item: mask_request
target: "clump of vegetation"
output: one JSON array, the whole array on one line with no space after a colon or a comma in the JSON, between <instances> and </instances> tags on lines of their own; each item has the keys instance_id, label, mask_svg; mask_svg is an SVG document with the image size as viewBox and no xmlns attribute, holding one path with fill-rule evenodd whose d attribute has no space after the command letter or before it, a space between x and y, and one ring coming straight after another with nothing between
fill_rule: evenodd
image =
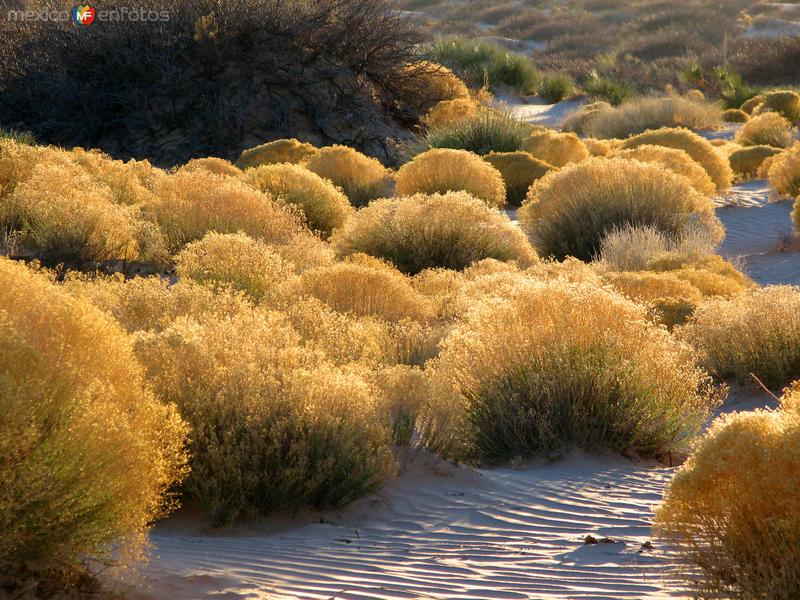
<instances>
[{"instance_id":1,"label":"clump of vegetation","mask_svg":"<svg viewBox=\"0 0 800 600\"><path fill-rule=\"evenodd\" d=\"M391 183L391 176L389 172L380 162L361 153L349 147L337 145L321 149L303 162L304 166L321 177L329 180L344 191L353 206L364 206L374 199L388 195Z\"/></svg>"},{"instance_id":2,"label":"clump of vegetation","mask_svg":"<svg viewBox=\"0 0 800 600\"><path fill-rule=\"evenodd\" d=\"M734 141L743 146L754 146L763 145L781 148L786 148L792 145L795 140L796 131L792 128L790 122L776 112L763 112L755 116L742 126L736 134Z\"/></svg>"},{"instance_id":3,"label":"clump of vegetation","mask_svg":"<svg viewBox=\"0 0 800 600\"><path fill-rule=\"evenodd\" d=\"M557 167L561 167L570 163L577 163L590 157L589 151L577 135L570 133L560 133L550 130L541 130L531 134L522 143L521 149L529 153L538 159Z\"/></svg>"},{"instance_id":4,"label":"clump of vegetation","mask_svg":"<svg viewBox=\"0 0 800 600\"><path fill-rule=\"evenodd\" d=\"M650 130L665 127L684 127L690 129L713 129L720 126L722 109L716 104L693 101L679 96L671 96L660 98L643 98L624 103L615 109L598 111L591 120L587 132L591 137L604 138L624 138Z\"/></svg>"},{"instance_id":5,"label":"clump of vegetation","mask_svg":"<svg viewBox=\"0 0 800 600\"><path fill-rule=\"evenodd\" d=\"M411 148L414 154L433 148L446 148L466 150L482 155L491 152L513 152L519 150L524 140L533 130L533 126L518 119L510 114L488 109L481 109L471 116L451 122L446 122L430 127L426 134Z\"/></svg>"},{"instance_id":6,"label":"clump of vegetation","mask_svg":"<svg viewBox=\"0 0 800 600\"><path fill-rule=\"evenodd\" d=\"M728 190L732 184L733 174L729 164L725 157L709 142L697 134L685 128L664 128L646 132L626 139L622 145L622 149L634 148L641 145L649 144L679 149L684 151L694 160L701 164L716 185L718 193Z\"/></svg>"},{"instance_id":7,"label":"clump of vegetation","mask_svg":"<svg viewBox=\"0 0 800 600\"><path fill-rule=\"evenodd\" d=\"M741 104L740 109L747 114L750 115L754 114L755 110L763 103L766 97L761 94L759 94L747 100Z\"/></svg>"},{"instance_id":8,"label":"clump of vegetation","mask_svg":"<svg viewBox=\"0 0 800 600\"><path fill-rule=\"evenodd\" d=\"M298 206L302 211L309 228L320 233L323 238L329 237L333 230L342 226L354 210L344 193L329 181L302 166L284 163L267 165L248 169L243 178L245 182L275 198L280 198L291 204Z\"/></svg>"},{"instance_id":9,"label":"clump of vegetation","mask_svg":"<svg viewBox=\"0 0 800 600\"><path fill-rule=\"evenodd\" d=\"M722 120L727 123L745 123L749 120L750 116L748 113L741 109L733 108L728 109L724 110L721 116Z\"/></svg>"},{"instance_id":10,"label":"clump of vegetation","mask_svg":"<svg viewBox=\"0 0 800 600\"><path fill-rule=\"evenodd\" d=\"M458 98L460 99L447 100L437 103L426 115L423 120L424 125L429 129L444 125L449 125L475 115L479 111L479 106L473 99Z\"/></svg>"},{"instance_id":11,"label":"clump of vegetation","mask_svg":"<svg viewBox=\"0 0 800 600\"><path fill-rule=\"evenodd\" d=\"M617 81L599 74L597 71L592 71L588 77L582 83L582 88L588 95L596 100L608 102L610 105L617 106L628 100L633 96L634 90L630 83Z\"/></svg>"},{"instance_id":12,"label":"clump of vegetation","mask_svg":"<svg viewBox=\"0 0 800 600\"><path fill-rule=\"evenodd\" d=\"M800 587L800 549L795 535L800 524L800 461L795 450L800 442L800 415L797 411L798 387L786 391L778 411L737 412L717 419L673 479L662 504L656 511L656 530L675 547L693 570L700 568L701 577L690 577L695 593L702 597L765 598L791 598Z\"/></svg>"},{"instance_id":13,"label":"clump of vegetation","mask_svg":"<svg viewBox=\"0 0 800 600\"><path fill-rule=\"evenodd\" d=\"M775 91L767 93L763 100L754 111L754 114L761 115L770 112L778 113L790 123L800 122L800 94L793 91Z\"/></svg>"},{"instance_id":14,"label":"clump of vegetation","mask_svg":"<svg viewBox=\"0 0 800 600\"><path fill-rule=\"evenodd\" d=\"M681 331L681 335L698 350L708 371L717 378L734 380L744 383L752 383L751 373L766 385L777 389L800 376L800 290L790 286L768 286L729 298L711 299L699 307L692 319Z\"/></svg>"},{"instance_id":15,"label":"clump of vegetation","mask_svg":"<svg viewBox=\"0 0 800 600\"><path fill-rule=\"evenodd\" d=\"M541 254L559 259L569 256L588 261L595 256L605 235L617 228L628 226L652 226L669 236L680 237L686 232L698 227L708 231L709 235L718 240L723 236L723 228L715 216L713 201L697 192L686 178L669 171L661 165L621 159L592 158L548 174L533 184L518 214L520 222Z\"/></svg>"},{"instance_id":16,"label":"clump of vegetation","mask_svg":"<svg viewBox=\"0 0 800 600\"><path fill-rule=\"evenodd\" d=\"M347 224L333 236L332 243L339 254L345 256L356 253L363 253L389 261L404 273L415 274L427 268L443 268L461 270L482 259L493 258L502 261L515 261L524 265L536 261L536 255L522 232L512 224L506 215L465 192L451 192L443 194L418 194L404 198L380 200L361 210L349 220Z\"/></svg>"},{"instance_id":17,"label":"clump of vegetation","mask_svg":"<svg viewBox=\"0 0 800 600\"><path fill-rule=\"evenodd\" d=\"M754 145L734 150L728 157L732 169L737 176L744 177L752 177L759 173L762 166L767 159L775 156L781 154L782 149L766 145Z\"/></svg>"},{"instance_id":18,"label":"clump of vegetation","mask_svg":"<svg viewBox=\"0 0 800 600\"><path fill-rule=\"evenodd\" d=\"M588 135L591 129L591 124L595 117L602 111L609 111L614 109L607 101L598 101L581 106L578 110L573 112L563 121L562 126L563 131L576 133L583 136Z\"/></svg>"},{"instance_id":19,"label":"clump of vegetation","mask_svg":"<svg viewBox=\"0 0 800 600\"><path fill-rule=\"evenodd\" d=\"M633 148L619 151L614 155L621 158L657 163L677 174L686 177L695 189L703 195L711 197L716 195L716 186L702 166L691 158L685 151L679 149L646 144Z\"/></svg>"},{"instance_id":20,"label":"clump of vegetation","mask_svg":"<svg viewBox=\"0 0 800 600\"><path fill-rule=\"evenodd\" d=\"M212 157L201 158L193 159L181 166L179 170L188 171L190 172L202 169L218 175L237 177L241 176L242 172L238 167L234 166L231 162L224 159Z\"/></svg>"},{"instance_id":21,"label":"clump of vegetation","mask_svg":"<svg viewBox=\"0 0 800 600\"><path fill-rule=\"evenodd\" d=\"M538 95L550 103L557 103L574 95L576 90L574 80L567 74L559 73L557 74L547 74L542 77L537 90Z\"/></svg>"},{"instance_id":22,"label":"clump of vegetation","mask_svg":"<svg viewBox=\"0 0 800 600\"><path fill-rule=\"evenodd\" d=\"M534 182L556 167L534 157L529 152L519 152L498 153L492 152L482 158L497 169L502 175L506 188L506 202L512 206L519 206L526 196L528 190Z\"/></svg>"},{"instance_id":23,"label":"clump of vegetation","mask_svg":"<svg viewBox=\"0 0 800 600\"><path fill-rule=\"evenodd\" d=\"M280 163L299 163L316 154L317 148L310 144L292 138L275 140L243 151L236 162L236 166L243 170L257 166Z\"/></svg>"},{"instance_id":24,"label":"clump of vegetation","mask_svg":"<svg viewBox=\"0 0 800 600\"><path fill-rule=\"evenodd\" d=\"M434 376L452 386L452 392L439 399L454 416L439 424L440 436L449 436L446 453L478 461L500 462L563 451L576 447L592 450L602 449L654 457L686 446L690 438L698 433L716 399L706 375L694 366L692 351L645 318L645 309L605 288L589 284L572 284L564 281L542 282L521 282L503 298L479 303L443 342L441 352L433 367Z\"/></svg>"},{"instance_id":25,"label":"clump of vegetation","mask_svg":"<svg viewBox=\"0 0 800 600\"><path fill-rule=\"evenodd\" d=\"M419 83L430 90L430 96L437 101L442 101L458 99L469 99L470 97L468 88L462 80L447 67L437 63L429 61L419 61L412 64L406 69L409 74L413 74L415 70L421 71L423 75Z\"/></svg>"},{"instance_id":26,"label":"clump of vegetation","mask_svg":"<svg viewBox=\"0 0 800 600\"><path fill-rule=\"evenodd\" d=\"M800 143L798 143L772 160L768 173L769 182L780 194L791 197L800 197ZM795 208L795 222L800 224L800 220L797 217L797 208Z\"/></svg>"},{"instance_id":27,"label":"clump of vegetation","mask_svg":"<svg viewBox=\"0 0 800 600\"><path fill-rule=\"evenodd\" d=\"M139 559L150 524L176 506L171 490L184 477L186 428L173 407L160 404L146 384L126 333L115 322L88 303L77 300L22 265L0 257L0 571L20 585L13 595L43 582L69 586L88 574L86 564L94 559L109 564Z\"/></svg>"},{"instance_id":28,"label":"clump of vegetation","mask_svg":"<svg viewBox=\"0 0 800 600\"><path fill-rule=\"evenodd\" d=\"M506 189L501 173L491 165L475 154L464 150L446 149L432 149L417 156L411 161L400 168L396 177L396 195L407 196L419 193L429 194L463 190L484 201L490 206L501 207L506 203Z\"/></svg>"}]
</instances>

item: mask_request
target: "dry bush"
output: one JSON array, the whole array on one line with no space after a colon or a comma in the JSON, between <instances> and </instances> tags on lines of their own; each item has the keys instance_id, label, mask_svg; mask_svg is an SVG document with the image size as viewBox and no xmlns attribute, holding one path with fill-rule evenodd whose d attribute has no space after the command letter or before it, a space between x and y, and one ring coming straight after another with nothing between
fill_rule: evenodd
<instances>
[{"instance_id":1,"label":"dry bush","mask_svg":"<svg viewBox=\"0 0 800 600\"><path fill-rule=\"evenodd\" d=\"M577 163L590 157L589 151L580 139L574 133L560 133L550 130L544 130L532 133L523 143L520 149L530 153L533 157L552 165L558 167L571 163Z\"/></svg>"},{"instance_id":2,"label":"dry bush","mask_svg":"<svg viewBox=\"0 0 800 600\"><path fill-rule=\"evenodd\" d=\"M800 290L790 286L768 286L729 298L711 299L699 307L689 324L681 329L681 336L698 350L707 369L718 378L735 380L744 383L752 383L752 373L768 386L777 388L800 376Z\"/></svg>"},{"instance_id":3,"label":"dry bush","mask_svg":"<svg viewBox=\"0 0 800 600\"><path fill-rule=\"evenodd\" d=\"M716 195L716 186L702 166L691 158L685 151L674 148L646 144L637 147L616 152L615 156L626 159L638 160L644 162L658 163L671 171L688 179L694 189L705 196L712 197Z\"/></svg>"},{"instance_id":4,"label":"dry bush","mask_svg":"<svg viewBox=\"0 0 800 600\"><path fill-rule=\"evenodd\" d=\"M112 159L111 157L96 150L86 150L79 148L74 148L68 158L82 167L92 178L95 182L109 188L113 201L118 204L133 206L144 204L152 198L152 188L156 181L165 175L163 171L154 167L146 160L139 161L131 160L127 162Z\"/></svg>"},{"instance_id":5,"label":"dry bush","mask_svg":"<svg viewBox=\"0 0 800 600\"><path fill-rule=\"evenodd\" d=\"M708 129L720 127L722 109L716 104L696 102L676 96L662 98L644 98L632 101L610 110L601 110L590 121L587 132L591 137L604 138L624 138L650 130L665 127L684 127L690 129Z\"/></svg>"},{"instance_id":6,"label":"dry bush","mask_svg":"<svg viewBox=\"0 0 800 600\"><path fill-rule=\"evenodd\" d=\"M310 144L292 138L275 140L243 151L236 162L236 166L243 170L264 165L283 163L299 163L316 154L317 148Z\"/></svg>"},{"instance_id":7,"label":"dry bush","mask_svg":"<svg viewBox=\"0 0 800 600\"><path fill-rule=\"evenodd\" d=\"M694 160L701 164L714 182L719 193L728 190L731 186L733 175L727 160L708 141L692 131L682 128L665 128L646 132L627 139L622 144L623 150L643 145L656 145L683 150Z\"/></svg>"},{"instance_id":8,"label":"dry bush","mask_svg":"<svg viewBox=\"0 0 800 600\"><path fill-rule=\"evenodd\" d=\"M740 108L742 111L749 115L752 115L759 105L764 102L766 97L760 94L751 98L743 103Z\"/></svg>"},{"instance_id":9,"label":"dry bush","mask_svg":"<svg viewBox=\"0 0 800 600\"><path fill-rule=\"evenodd\" d=\"M603 278L622 294L635 301L651 306L656 312L658 321L670 328L685 322L695 309L703 300L703 294L695 286L676 275L670 272L632 271L624 272L611 272L604 274Z\"/></svg>"},{"instance_id":10,"label":"dry bush","mask_svg":"<svg viewBox=\"0 0 800 600\"><path fill-rule=\"evenodd\" d=\"M723 122L728 123L745 123L749 120L750 116L748 113L741 109L730 108L723 111L721 117Z\"/></svg>"},{"instance_id":11,"label":"dry bush","mask_svg":"<svg viewBox=\"0 0 800 600\"><path fill-rule=\"evenodd\" d=\"M572 132L582 136L587 135L591 127L591 124L595 117L602 111L609 111L614 109L608 102L603 101L599 101L584 105L566 117L562 124L562 130L568 132Z\"/></svg>"},{"instance_id":12,"label":"dry bush","mask_svg":"<svg viewBox=\"0 0 800 600\"><path fill-rule=\"evenodd\" d=\"M555 168L551 165L533 157L529 152L517 152L497 153L493 152L486 155L482 158L497 169L501 174L506 187L506 202L512 206L519 206L525 197L531 184Z\"/></svg>"},{"instance_id":13,"label":"dry bush","mask_svg":"<svg viewBox=\"0 0 800 600\"><path fill-rule=\"evenodd\" d=\"M614 147L609 140L599 140L592 138L586 138L582 140L587 149L592 156L608 156L612 154L614 150Z\"/></svg>"},{"instance_id":14,"label":"dry bush","mask_svg":"<svg viewBox=\"0 0 800 600\"><path fill-rule=\"evenodd\" d=\"M536 260L536 255L522 232L512 224L506 215L488 206L482 201L464 192L452 192L444 194L419 194L403 198L380 200L361 210L333 237L332 244L339 254L344 256L356 253L362 253L388 260L404 273L415 274L427 268L439 267L460 270L481 259L490 258L527 264Z\"/></svg>"},{"instance_id":15,"label":"dry bush","mask_svg":"<svg viewBox=\"0 0 800 600\"><path fill-rule=\"evenodd\" d=\"M739 129L733 141L743 146L751 146L764 145L781 148L786 148L792 145L796 132L791 126L789 122L779 114L774 112L764 112L753 117Z\"/></svg>"},{"instance_id":16,"label":"dry bush","mask_svg":"<svg viewBox=\"0 0 800 600\"><path fill-rule=\"evenodd\" d=\"M442 65L428 61L422 61L408 67L409 73L414 69L419 70L422 75L420 82L421 86L428 88L430 97L434 98L440 101L463 99L469 99L469 91L463 81L449 69Z\"/></svg>"},{"instance_id":17,"label":"dry bush","mask_svg":"<svg viewBox=\"0 0 800 600\"><path fill-rule=\"evenodd\" d=\"M184 474L185 427L173 407L160 404L146 384L125 331L89 303L74 299L40 276L6 259L0 259L0 571L26 585L25 579L59 578L65 584L91 560L114 561L138 558L149 525L174 507L174 498L168 493Z\"/></svg>"},{"instance_id":18,"label":"dry bush","mask_svg":"<svg viewBox=\"0 0 800 600\"><path fill-rule=\"evenodd\" d=\"M437 103L427 114L423 120L424 126L431 128L445 124L449 124L475 115L479 109L479 105L473 100L469 98L460 98L452 100L447 100Z\"/></svg>"},{"instance_id":19,"label":"dry bush","mask_svg":"<svg viewBox=\"0 0 800 600\"><path fill-rule=\"evenodd\" d=\"M205 170L218 175L234 177L238 177L242 175L242 171L238 167L234 166L231 162L221 158L211 157L193 159L189 161L184 165L179 168L179 171L188 171Z\"/></svg>"},{"instance_id":20,"label":"dry bush","mask_svg":"<svg viewBox=\"0 0 800 600\"><path fill-rule=\"evenodd\" d=\"M800 142L773 159L768 172L768 178L771 185L782 195L796 198L800 196ZM795 210L795 221L800 229L800 219L796 216L799 214Z\"/></svg>"},{"instance_id":21,"label":"dry bush","mask_svg":"<svg viewBox=\"0 0 800 600\"><path fill-rule=\"evenodd\" d=\"M548 174L533 184L525 201L518 213L519 220L541 254L560 259L570 255L583 260L590 260L599 252L601 240L614 229L629 226L651 226L669 236L678 238L698 228L707 231L712 238L720 240L724 230L715 215L713 201L695 191L686 178L672 173L661 165L621 159L592 158Z\"/></svg>"},{"instance_id":22,"label":"dry bush","mask_svg":"<svg viewBox=\"0 0 800 600\"><path fill-rule=\"evenodd\" d=\"M187 244L175 258L176 272L181 279L189 279L200 283L216 285L230 285L233 289L245 292L256 301L274 303L281 297L279 288L292 274L292 266L285 263L283 259L262 242L251 238L244 234L222 234L210 232L201 239Z\"/></svg>"},{"instance_id":23,"label":"dry bush","mask_svg":"<svg viewBox=\"0 0 800 600\"><path fill-rule=\"evenodd\" d=\"M166 237L171 251L176 252L187 243L201 238L210 231L221 233L236 233L241 231L256 239L269 243L286 243L303 230L302 216L298 209L280 202L237 179L225 177L202 170L200 171L176 173L158 182L155 189L155 197L146 208L146 213L160 226Z\"/></svg>"},{"instance_id":24,"label":"dry bush","mask_svg":"<svg viewBox=\"0 0 800 600\"><path fill-rule=\"evenodd\" d=\"M418 155L399 169L396 178L396 194L400 196L408 196L416 194L443 194L453 191L465 191L494 207L502 207L506 202L506 189L501 172L475 154L464 150L436 148Z\"/></svg>"},{"instance_id":25,"label":"dry bush","mask_svg":"<svg viewBox=\"0 0 800 600\"><path fill-rule=\"evenodd\" d=\"M779 114L792 124L800 121L800 94L793 91L775 91L767 93L762 103L754 110L754 114L761 115L770 112L774 112Z\"/></svg>"},{"instance_id":26,"label":"dry bush","mask_svg":"<svg viewBox=\"0 0 800 600\"><path fill-rule=\"evenodd\" d=\"M689 567L687 574L696 596L706 598L721 597L787 599L795 597L800 585L800 546L797 542L797 532L800 527L800 459L796 451L800 443L800 415L793 409L797 391L786 390L780 411L741 412L723 416L714 423L672 480L663 502L656 512L656 531L676 548Z\"/></svg>"},{"instance_id":27,"label":"dry bush","mask_svg":"<svg viewBox=\"0 0 800 600\"><path fill-rule=\"evenodd\" d=\"M759 173L765 160L776 155L781 154L782 150L771 146L763 145L756 145L735 150L728 155L729 162L733 171L737 176L742 177L754 176Z\"/></svg>"},{"instance_id":28,"label":"dry bush","mask_svg":"<svg viewBox=\"0 0 800 600\"><path fill-rule=\"evenodd\" d=\"M323 148L303 162L304 166L321 177L329 180L342 189L349 199L352 205L359 207L368 204L371 200L388 195L391 181L390 173L380 162L361 153L349 147L337 145Z\"/></svg>"},{"instance_id":29,"label":"dry bush","mask_svg":"<svg viewBox=\"0 0 800 600\"><path fill-rule=\"evenodd\" d=\"M663 257L675 255L686 256L693 262L714 253L718 244L718 238L701 229L691 229L679 238L671 237L653 226L633 227L629 225L613 229L605 235L600 245L599 260L608 268L619 271L637 271L651 268L654 259L658 258L663 261Z\"/></svg>"},{"instance_id":30,"label":"dry bush","mask_svg":"<svg viewBox=\"0 0 800 600\"><path fill-rule=\"evenodd\" d=\"M504 299L490 299L477 305L443 343L440 355L432 365L436 378L452 386L452 392L432 401L446 404L450 418L439 426L440 434L450 439L446 453L482 461L506 461L578 447L593 450L603 449L652 456L683 447L699 430L716 400L705 374L694 366L692 350L674 339L663 329L646 321L644 308L605 288L590 284L572 284L562 281L543 283L528 281Z\"/></svg>"},{"instance_id":31,"label":"dry bush","mask_svg":"<svg viewBox=\"0 0 800 600\"><path fill-rule=\"evenodd\" d=\"M353 211L347 197L329 181L299 165L287 164L274 164L248 169L244 176L243 180L257 189L274 197L282 199L301 208L309 228L318 232L325 238L329 237L335 228L341 227Z\"/></svg>"}]
</instances>

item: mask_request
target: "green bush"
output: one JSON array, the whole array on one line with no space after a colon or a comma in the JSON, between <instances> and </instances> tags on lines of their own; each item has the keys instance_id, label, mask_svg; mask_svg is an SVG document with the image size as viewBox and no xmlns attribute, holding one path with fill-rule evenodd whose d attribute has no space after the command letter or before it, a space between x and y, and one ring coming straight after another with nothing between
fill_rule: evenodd
<instances>
[{"instance_id":1,"label":"green bush","mask_svg":"<svg viewBox=\"0 0 800 600\"><path fill-rule=\"evenodd\" d=\"M568 98L575 94L575 84L573 80L569 75L563 74L544 75L538 87L538 95L550 103L556 103Z\"/></svg>"},{"instance_id":2,"label":"green bush","mask_svg":"<svg viewBox=\"0 0 800 600\"><path fill-rule=\"evenodd\" d=\"M411 154L418 154L432 148L446 148L466 150L482 155L492 152L513 152L519 150L523 142L535 127L518 119L510 114L487 109L483 109L471 116L452 122L432 126L425 136L412 145Z\"/></svg>"},{"instance_id":3,"label":"green bush","mask_svg":"<svg viewBox=\"0 0 800 600\"><path fill-rule=\"evenodd\" d=\"M630 98L634 92L633 88L629 83L616 81L592 71L592 73L583 81L582 86L584 90L588 95L597 100L605 101L615 106L619 105Z\"/></svg>"}]
</instances>

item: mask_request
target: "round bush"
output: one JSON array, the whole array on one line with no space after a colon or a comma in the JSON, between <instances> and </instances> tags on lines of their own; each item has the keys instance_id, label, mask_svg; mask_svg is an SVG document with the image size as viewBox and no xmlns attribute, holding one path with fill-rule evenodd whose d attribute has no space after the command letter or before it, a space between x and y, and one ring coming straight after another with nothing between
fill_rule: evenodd
<instances>
[{"instance_id":1,"label":"round bush","mask_svg":"<svg viewBox=\"0 0 800 600\"><path fill-rule=\"evenodd\" d=\"M757 107L764 102L766 96L762 95L756 95L743 103L740 108L744 112L749 115L752 115Z\"/></svg>"},{"instance_id":2,"label":"round bush","mask_svg":"<svg viewBox=\"0 0 800 600\"><path fill-rule=\"evenodd\" d=\"M530 185L550 171L554 169L552 165L535 158L527 152L519 152L497 153L492 152L482 158L497 169L502 175L506 188L506 202L513 206L519 206L527 194Z\"/></svg>"},{"instance_id":3,"label":"round bush","mask_svg":"<svg viewBox=\"0 0 800 600\"><path fill-rule=\"evenodd\" d=\"M743 146L750 146L765 145L780 148L787 148L794 142L796 132L788 121L778 113L772 112L765 112L755 116L742 126L735 136L734 141Z\"/></svg>"},{"instance_id":4,"label":"round bush","mask_svg":"<svg viewBox=\"0 0 800 600\"><path fill-rule=\"evenodd\" d=\"M185 427L173 408L160 404L146 385L126 334L115 322L88 303L77 300L19 264L0 257L0 572L19 578L70 578L90 560L112 561L112 551L121 544L122 552L114 552L115 559L136 558L150 523L173 507L168 492L183 477Z\"/></svg>"},{"instance_id":5,"label":"round bush","mask_svg":"<svg viewBox=\"0 0 800 600\"><path fill-rule=\"evenodd\" d=\"M452 123L475 115L479 109L478 105L472 100L468 98L459 98L452 100L447 100L437 103L427 114L423 120L425 126L429 128Z\"/></svg>"},{"instance_id":6,"label":"round bush","mask_svg":"<svg viewBox=\"0 0 800 600\"><path fill-rule=\"evenodd\" d=\"M243 170L261 165L281 163L299 163L313 155L317 152L317 148L310 144L292 138L272 141L243 151L236 163L237 167Z\"/></svg>"},{"instance_id":7,"label":"round bush","mask_svg":"<svg viewBox=\"0 0 800 600\"><path fill-rule=\"evenodd\" d=\"M227 160L214 157L192 159L178 170L191 172L202 169L218 175L236 177L241 176L242 171Z\"/></svg>"},{"instance_id":8,"label":"round bush","mask_svg":"<svg viewBox=\"0 0 800 600\"><path fill-rule=\"evenodd\" d=\"M658 163L671 171L688 179L694 189L703 195L711 197L716 194L716 187L707 172L683 150L653 145L642 145L631 149L619 151L616 155L620 158L631 159L646 162Z\"/></svg>"},{"instance_id":9,"label":"round bush","mask_svg":"<svg viewBox=\"0 0 800 600\"><path fill-rule=\"evenodd\" d=\"M684 447L700 429L716 400L709 387L707 376L694 366L692 350L672 338L665 330L647 321L644 308L607 289L593 284L572 284L561 280L545 283L528 280L504 298L479 303L442 343L440 355L432 366L435 377L451 385L457 398L449 403L457 414L452 432L451 453L476 460L505 461L579 448L633 453L651 457Z\"/></svg>"},{"instance_id":10,"label":"round bush","mask_svg":"<svg viewBox=\"0 0 800 600\"><path fill-rule=\"evenodd\" d=\"M689 89L684 95L686 99L697 102L702 102L706 100L704 93L700 90L696 89Z\"/></svg>"},{"instance_id":11,"label":"round bush","mask_svg":"<svg viewBox=\"0 0 800 600\"><path fill-rule=\"evenodd\" d=\"M352 205L359 207L368 204L371 200L388 195L390 189L391 179L390 173L380 162L346 146L334 145L321 149L303 162L304 166L321 177L330 181L344 191Z\"/></svg>"},{"instance_id":12,"label":"round bush","mask_svg":"<svg viewBox=\"0 0 800 600\"><path fill-rule=\"evenodd\" d=\"M422 152L431 148L448 148L466 150L481 155L491 152L511 152L519 150L524 139L530 134L533 126L508 113L481 107L474 115L448 123L443 123L430 127L423 138L411 148L412 154Z\"/></svg>"},{"instance_id":13,"label":"round bush","mask_svg":"<svg viewBox=\"0 0 800 600\"><path fill-rule=\"evenodd\" d=\"M746 123L750 118L748 113L740 109L725 109L722 114L722 120L727 123Z\"/></svg>"},{"instance_id":14,"label":"round bush","mask_svg":"<svg viewBox=\"0 0 800 600\"><path fill-rule=\"evenodd\" d=\"M773 112L778 113L791 123L800 122L800 94L792 91L777 91L766 94L763 101L753 112L758 115Z\"/></svg>"},{"instance_id":15,"label":"round bush","mask_svg":"<svg viewBox=\"0 0 800 600\"><path fill-rule=\"evenodd\" d=\"M733 174L726 158L711 144L707 140L695 133L687 129L666 127L656 130L651 130L627 139L622 144L622 149L628 149L647 144L679 149L684 151L694 160L702 165L716 186L718 192L726 191L731 186Z\"/></svg>"},{"instance_id":16,"label":"round bush","mask_svg":"<svg viewBox=\"0 0 800 600\"><path fill-rule=\"evenodd\" d=\"M464 150L446 149L432 149L417 156L399 169L396 178L396 195L407 196L419 193L430 194L463 190L484 201L490 206L501 207L506 203L506 190L501 173L477 155Z\"/></svg>"},{"instance_id":17,"label":"round bush","mask_svg":"<svg viewBox=\"0 0 800 600\"><path fill-rule=\"evenodd\" d=\"M773 159L768 171L768 178L771 185L782 195L796 198L800 197L800 143L794 146ZM795 208L795 221L800 229L800 220L798 217L797 205Z\"/></svg>"},{"instance_id":18,"label":"round bush","mask_svg":"<svg viewBox=\"0 0 800 600\"><path fill-rule=\"evenodd\" d=\"M428 90L428 94L432 97L440 101L459 99L467 99L470 97L468 88L461 79L445 66L429 61L422 61L419 63L412 65L413 69L420 71L419 76L424 82L424 87Z\"/></svg>"},{"instance_id":19,"label":"round bush","mask_svg":"<svg viewBox=\"0 0 800 600\"><path fill-rule=\"evenodd\" d=\"M587 149L592 156L608 156L612 154L615 148L609 140L600 140L592 138L586 138L582 140Z\"/></svg>"},{"instance_id":20,"label":"round bush","mask_svg":"<svg viewBox=\"0 0 800 600\"><path fill-rule=\"evenodd\" d=\"M317 231L326 239L336 228L341 227L353 211L347 197L330 182L302 166L285 163L281 164L265 165L248 169L244 176L243 180L257 189L274 197L278 197L300 208L305 216L307 224L312 230Z\"/></svg>"},{"instance_id":21,"label":"round bush","mask_svg":"<svg viewBox=\"0 0 800 600\"><path fill-rule=\"evenodd\" d=\"M728 157L732 169L738 176L751 176L757 174L765 160L773 156L780 154L783 150L771 146L761 145L755 145L733 151Z\"/></svg>"},{"instance_id":22,"label":"round bush","mask_svg":"<svg viewBox=\"0 0 800 600\"><path fill-rule=\"evenodd\" d=\"M582 136L587 135L596 116L602 111L613 111L613 107L608 102L602 101L586 104L571 114L562 122L562 131L575 133Z\"/></svg>"},{"instance_id":23,"label":"round bush","mask_svg":"<svg viewBox=\"0 0 800 600\"><path fill-rule=\"evenodd\" d=\"M666 97L643 97L625 103L611 110L599 110L590 122L586 133L597 138L622 138L660 128L684 127L690 129L714 129L723 123L721 119L722 109L718 104L691 100L678 96Z\"/></svg>"},{"instance_id":24,"label":"round bush","mask_svg":"<svg viewBox=\"0 0 800 600\"><path fill-rule=\"evenodd\" d=\"M694 190L686 178L669 171L661 165L621 159L593 158L548 174L533 184L518 214L520 222L541 254L561 259L569 256L588 261L598 253L602 239L613 230L626 227L651 226L671 237L679 238L696 229L708 230L709 236L720 241L724 230L715 215L713 201Z\"/></svg>"},{"instance_id":25,"label":"round bush","mask_svg":"<svg viewBox=\"0 0 800 600\"><path fill-rule=\"evenodd\" d=\"M532 133L522 144L521 149L528 152L536 158L559 168L569 163L577 163L590 157L589 151L580 139L574 133L560 133L550 130L544 130Z\"/></svg>"},{"instance_id":26,"label":"round bush","mask_svg":"<svg viewBox=\"0 0 800 600\"><path fill-rule=\"evenodd\" d=\"M334 247L341 256L362 253L388 260L404 273L415 274L427 268L439 267L460 270L482 259L491 258L528 264L536 260L536 255L522 232L514 226L505 214L489 207L482 201L464 192L451 192L444 194L418 194L404 198L380 200L359 211L331 240Z\"/></svg>"}]
</instances>

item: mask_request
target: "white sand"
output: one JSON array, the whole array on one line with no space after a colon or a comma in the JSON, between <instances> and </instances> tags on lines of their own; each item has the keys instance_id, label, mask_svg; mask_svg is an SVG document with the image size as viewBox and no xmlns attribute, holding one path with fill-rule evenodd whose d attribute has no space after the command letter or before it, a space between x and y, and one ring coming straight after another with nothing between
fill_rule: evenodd
<instances>
[{"instance_id":1,"label":"white sand","mask_svg":"<svg viewBox=\"0 0 800 600\"><path fill-rule=\"evenodd\" d=\"M524 100L508 95L499 95L495 97L502 107L506 108L514 115L524 121L558 129L567 117L589 101L583 97L563 101L553 104L548 104L540 98L536 97Z\"/></svg>"}]
</instances>

